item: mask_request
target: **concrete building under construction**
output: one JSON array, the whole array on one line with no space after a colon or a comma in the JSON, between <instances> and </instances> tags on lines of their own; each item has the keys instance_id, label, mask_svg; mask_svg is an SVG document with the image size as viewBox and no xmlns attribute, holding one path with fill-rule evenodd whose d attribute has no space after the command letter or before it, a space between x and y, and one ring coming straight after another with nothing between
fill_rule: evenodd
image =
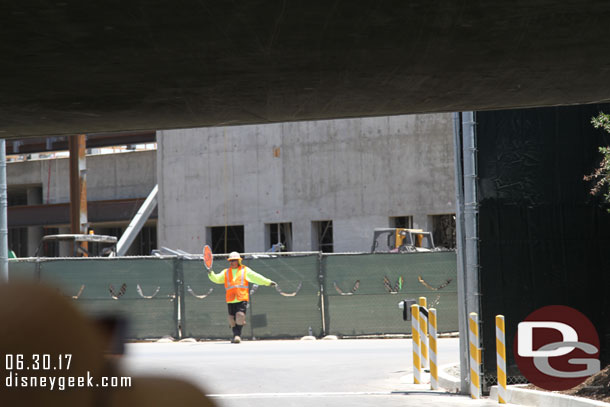
<instances>
[{"instance_id":1,"label":"concrete building under construction","mask_svg":"<svg viewBox=\"0 0 610 407\"><path fill-rule=\"evenodd\" d=\"M127 254L150 254L151 250L163 246L198 253L204 243L210 244L217 253L235 250L242 252L263 252L280 242L284 250L295 251L321 250L328 252L365 251L370 249L374 227L414 227L433 231L437 245L454 247L455 207L453 133L450 113L298 122L158 131L154 137L158 148L141 151L127 149L111 154L91 154L86 157L87 175L88 227L99 234L120 235L154 186L159 185L158 205ZM20 257L35 256L42 235L69 232L68 206L70 198L68 158L14 160L8 164L9 223L10 247ZM67 255L60 247L43 247L39 255ZM97 152L87 144L88 152Z\"/></svg>"}]
</instances>

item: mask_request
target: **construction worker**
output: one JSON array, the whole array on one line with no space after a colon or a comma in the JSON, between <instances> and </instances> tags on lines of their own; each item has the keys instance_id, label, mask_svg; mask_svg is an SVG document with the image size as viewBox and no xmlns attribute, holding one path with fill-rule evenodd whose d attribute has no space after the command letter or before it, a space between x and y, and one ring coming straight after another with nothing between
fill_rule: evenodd
<instances>
[{"instance_id":1,"label":"construction worker","mask_svg":"<svg viewBox=\"0 0 610 407\"><path fill-rule=\"evenodd\" d=\"M233 335L232 343L240 343L242 327L246 324L246 314L249 298L249 289L248 282L255 284L276 287L277 283L255 272L248 267L242 265L240 256L238 252L231 252L228 258L229 268L225 269L217 274L212 270L208 270L208 276L211 281L217 284L224 284L226 292L226 301L228 306L229 322Z\"/></svg>"}]
</instances>

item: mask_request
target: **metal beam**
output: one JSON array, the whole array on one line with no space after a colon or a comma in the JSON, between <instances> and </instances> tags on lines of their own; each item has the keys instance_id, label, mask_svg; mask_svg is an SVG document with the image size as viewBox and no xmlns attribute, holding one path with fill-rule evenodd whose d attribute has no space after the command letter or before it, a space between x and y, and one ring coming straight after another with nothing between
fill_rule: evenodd
<instances>
[{"instance_id":1,"label":"metal beam","mask_svg":"<svg viewBox=\"0 0 610 407\"><path fill-rule=\"evenodd\" d=\"M86 173L86 136L82 133L81 135L71 136L69 140L70 191L70 217L71 233L76 234L83 234L87 233L88 226L87 215Z\"/></svg>"},{"instance_id":2,"label":"metal beam","mask_svg":"<svg viewBox=\"0 0 610 407\"><path fill-rule=\"evenodd\" d=\"M478 237L478 214L477 181L478 175L476 161L477 160L475 120L475 116L474 112L464 112L463 115L463 171L464 193L464 221L465 257L466 289L467 299L466 306L468 314L475 311L480 316L479 262L478 251L479 238Z\"/></svg>"},{"instance_id":3,"label":"metal beam","mask_svg":"<svg viewBox=\"0 0 610 407\"><path fill-rule=\"evenodd\" d=\"M158 185L155 186L130 223L117 244L117 251L116 249L117 256L123 256L127 251L133 242L133 241L150 215L157 205Z\"/></svg>"},{"instance_id":4,"label":"metal beam","mask_svg":"<svg viewBox=\"0 0 610 407\"><path fill-rule=\"evenodd\" d=\"M467 318L468 314L466 305L467 301L465 263L465 255L464 208L464 188L462 148L463 143L462 134L462 121L460 113L453 113L454 145L455 180L456 202L456 230L457 264L458 314L460 361L460 390L461 394L468 394L469 390L469 378L470 366Z\"/></svg>"},{"instance_id":5,"label":"metal beam","mask_svg":"<svg viewBox=\"0 0 610 407\"><path fill-rule=\"evenodd\" d=\"M479 260L478 213L477 184L478 175L477 166L476 131L475 112L462 112L462 127L463 187L463 229L464 233L462 239L464 244L463 249L464 283L462 296L465 300L466 309L461 309L461 313L466 311L467 315L473 312L480 316L481 312L479 277ZM486 387L484 379L480 387L485 393ZM468 334L464 337L460 335L460 341L468 339ZM480 349L480 342L475 345Z\"/></svg>"},{"instance_id":6,"label":"metal beam","mask_svg":"<svg viewBox=\"0 0 610 407\"><path fill-rule=\"evenodd\" d=\"M66 225L70 223L70 216L69 203L56 204L17 206L8 207L8 228L14 228L36 226L55 226ZM130 199L99 201L90 201L87 203L88 211L88 219L90 224L97 223L123 221L127 221L131 220L138 207L144 202L145 198L135 198ZM156 210L154 210L149 218L157 218Z\"/></svg>"},{"instance_id":7,"label":"metal beam","mask_svg":"<svg viewBox=\"0 0 610 407\"><path fill-rule=\"evenodd\" d=\"M69 150L69 137L62 136L58 137L36 138L31 138L8 140L6 144L6 154L10 155L40 153ZM126 133L101 134L86 134L86 146L88 149L114 146L153 143L156 142L156 132L144 132Z\"/></svg>"}]
</instances>

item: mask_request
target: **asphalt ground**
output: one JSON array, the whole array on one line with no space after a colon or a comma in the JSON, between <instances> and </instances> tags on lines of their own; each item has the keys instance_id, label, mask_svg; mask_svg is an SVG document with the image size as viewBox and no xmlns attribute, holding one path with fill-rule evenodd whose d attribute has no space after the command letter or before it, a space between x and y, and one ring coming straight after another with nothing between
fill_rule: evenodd
<instances>
[{"instance_id":1,"label":"asphalt ground","mask_svg":"<svg viewBox=\"0 0 610 407\"><path fill-rule=\"evenodd\" d=\"M488 399L474 400L467 396L451 394L444 391L430 391L428 385L413 385L411 339L341 339L337 340L244 341L239 344L232 344L227 341L156 343L129 343L122 362L124 371L132 375L157 375L183 378L197 385L221 407L354 406L459 406L486 406L497 405L496 401ZM459 363L457 338L439 339L439 365Z\"/></svg>"}]
</instances>

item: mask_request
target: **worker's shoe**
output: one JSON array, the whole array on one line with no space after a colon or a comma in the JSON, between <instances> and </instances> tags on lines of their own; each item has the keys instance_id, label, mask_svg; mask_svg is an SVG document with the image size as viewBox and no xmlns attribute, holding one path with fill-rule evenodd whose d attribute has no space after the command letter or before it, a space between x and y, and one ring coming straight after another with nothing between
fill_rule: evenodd
<instances>
[{"instance_id":1,"label":"worker's shoe","mask_svg":"<svg viewBox=\"0 0 610 407\"><path fill-rule=\"evenodd\" d=\"M231 339L231 343L240 343L241 341L241 340L240 336L236 336L238 335L234 336L232 340Z\"/></svg>"}]
</instances>

